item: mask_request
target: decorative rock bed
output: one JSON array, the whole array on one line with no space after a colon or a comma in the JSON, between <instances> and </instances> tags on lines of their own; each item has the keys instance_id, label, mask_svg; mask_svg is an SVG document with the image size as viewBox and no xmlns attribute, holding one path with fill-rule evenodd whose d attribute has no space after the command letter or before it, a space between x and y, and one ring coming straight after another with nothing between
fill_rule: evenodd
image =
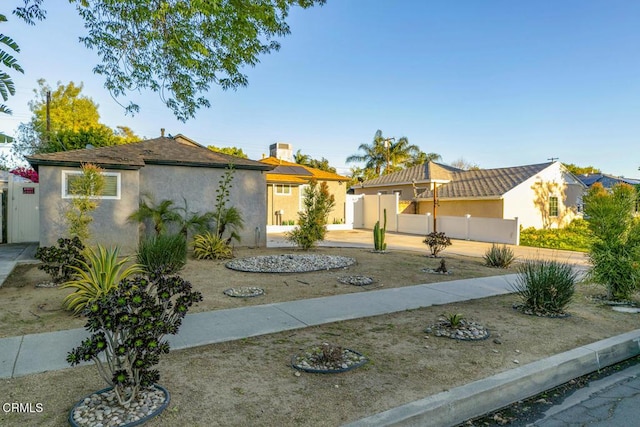
<instances>
[{"instance_id":1,"label":"decorative rock bed","mask_svg":"<svg viewBox=\"0 0 640 427\"><path fill-rule=\"evenodd\" d=\"M349 285L360 286L365 286L370 285L374 283L374 279L373 278L361 275L355 275L353 276L348 276L338 277L337 280L340 283Z\"/></svg>"},{"instance_id":2,"label":"decorative rock bed","mask_svg":"<svg viewBox=\"0 0 640 427\"><path fill-rule=\"evenodd\" d=\"M307 372L314 373L339 373L348 371L363 365L369 361L365 356L355 351L326 343L313 347L301 354L293 356L291 363L294 368Z\"/></svg>"},{"instance_id":3,"label":"decorative rock bed","mask_svg":"<svg viewBox=\"0 0 640 427\"><path fill-rule=\"evenodd\" d=\"M459 325L453 327L445 318L440 318L437 323L426 328L425 333L434 335L437 337L444 337L452 339L467 341L482 340L486 339L491 335L488 329L482 325L473 321L469 321L465 319L460 320Z\"/></svg>"},{"instance_id":4,"label":"decorative rock bed","mask_svg":"<svg viewBox=\"0 0 640 427\"><path fill-rule=\"evenodd\" d=\"M429 268L425 268L420 271L431 274L448 275L452 274L452 272L450 271L443 272L439 271L436 270L438 269Z\"/></svg>"},{"instance_id":5,"label":"decorative rock bed","mask_svg":"<svg viewBox=\"0 0 640 427\"><path fill-rule=\"evenodd\" d=\"M122 407L118 402L114 391L109 388L94 393L77 403L71 411L69 417L69 423L75 427L114 427L139 425L160 414L166 407L171 399L167 390L157 385L151 389L140 391L138 399Z\"/></svg>"},{"instance_id":6,"label":"decorative rock bed","mask_svg":"<svg viewBox=\"0 0 640 427\"><path fill-rule=\"evenodd\" d=\"M272 255L249 257L235 259L226 263L225 266L230 269L247 272L274 273L294 273L327 270L349 267L357 262L354 258L331 255L303 254L285 254L281 255Z\"/></svg>"},{"instance_id":7,"label":"decorative rock bed","mask_svg":"<svg viewBox=\"0 0 640 427\"><path fill-rule=\"evenodd\" d=\"M238 288L230 288L223 291L224 294L231 297L247 298L259 296L264 295L264 289L256 287L242 287Z\"/></svg>"}]
</instances>

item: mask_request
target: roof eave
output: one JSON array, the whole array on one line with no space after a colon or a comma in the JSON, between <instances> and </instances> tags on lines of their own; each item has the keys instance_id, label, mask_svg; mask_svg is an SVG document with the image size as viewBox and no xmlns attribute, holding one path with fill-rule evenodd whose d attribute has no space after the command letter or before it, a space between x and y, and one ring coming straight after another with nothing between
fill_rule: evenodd
<instances>
[{"instance_id":1,"label":"roof eave","mask_svg":"<svg viewBox=\"0 0 640 427\"><path fill-rule=\"evenodd\" d=\"M138 170L145 165L140 165L132 164L128 165L117 163L89 162L72 161L50 160L33 159L26 156L27 161L34 167L44 166L63 167L81 167L85 163L90 163L94 164L99 167L104 169L127 170Z\"/></svg>"},{"instance_id":2,"label":"roof eave","mask_svg":"<svg viewBox=\"0 0 640 427\"><path fill-rule=\"evenodd\" d=\"M199 167L210 168L227 168L231 164L232 164L234 169L243 170L252 170L269 171L273 169L270 165L249 165L243 164L226 163L222 162L218 163L210 162L195 162L185 161L167 160L145 159L145 164L154 165L177 166Z\"/></svg>"}]
</instances>

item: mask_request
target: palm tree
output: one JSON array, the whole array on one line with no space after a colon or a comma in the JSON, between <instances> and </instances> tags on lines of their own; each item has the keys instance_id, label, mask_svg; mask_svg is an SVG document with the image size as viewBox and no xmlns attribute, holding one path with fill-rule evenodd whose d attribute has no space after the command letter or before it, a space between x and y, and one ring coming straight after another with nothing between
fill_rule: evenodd
<instances>
[{"instance_id":1,"label":"palm tree","mask_svg":"<svg viewBox=\"0 0 640 427\"><path fill-rule=\"evenodd\" d=\"M156 235L162 234L166 230L168 223L179 222L183 219L177 211L180 208L173 207L173 201L169 200L163 200L156 206L151 196L146 196L150 199L150 203L148 204L144 197L141 199L139 209L132 213L128 218L129 220L134 221L143 222L146 220L150 220L153 222Z\"/></svg>"},{"instance_id":2,"label":"palm tree","mask_svg":"<svg viewBox=\"0 0 640 427\"><path fill-rule=\"evenodd\" d=\"M14 40L4 34L0 34L0 62L2 66L23 73L24 71L17 62L17 60L10 54L1 47L5 46L16 53L20 53L20 48ZM4 101L7 101L10 95L15 95L15 86L10 76L5 72L0 70L0 95ZM12 111L4 104L0 104L0 113L7 114L12 114ZM5 15L0 14L0 22L7 22L7 19Z\"/></svg>"},{"instance_id":3,"label":"palm tree","mask_svg":"<svg viewBox=\"0 0 640 427\"><path fill-rule=\"evenodd\" d=\"M385 142L389 139L384 138L381 130L377 130L375 134L372 142L370 145L364 143L359 145L358 149L364 153L362 154L356 154L349 156L346 160L347 163L358 162L365 162L365 166L364 169L370 169L375 171L375 175L379 176L383 167L386 163L386 153Z\"/></svg>"},{"instance_id":4,"label":"palm tree","mask_svg":"<svg viewBox=\"0 0 640 427\"><path fill-rule=\"evenodd\" d=\"M417 154L412 156L405 164L406 167L411 167L419 165L422 165L431 161L438 161L442 159L441 155L434 153L426 153L420 150Z\"/></svg>"},{"instance_id":5,"label":"palm tree","mask_svg":"<svg viewBox=\"0 0 640 427\"><path fill-rule=\"evenodd\" d=\"M410 144L407 137L400 137L398 140L388 144L386 156L388 161L384 173L387 174L405 167L406 163L410 161L421 152L418 146Z\"/></svg>"},{"instance_id":6,"label":"palm tree","mask_svg":"<svg viewBox=\"0 0 640 427\"><path fill-rule=\"evenodd\" d=\"M297 151L294 155L294 162L298 164L304 165L308 165L311 160L310 156L305 154L301 154L301 150L297 150Z\"/></svg>"}]
</instances>

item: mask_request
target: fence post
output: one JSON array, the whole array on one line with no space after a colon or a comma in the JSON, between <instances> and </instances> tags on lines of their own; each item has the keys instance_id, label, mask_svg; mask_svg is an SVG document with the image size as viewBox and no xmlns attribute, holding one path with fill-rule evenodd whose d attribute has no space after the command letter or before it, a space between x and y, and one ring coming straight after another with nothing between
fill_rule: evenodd
<instances>
[{"instance_id":1,"label":"fence post","mask_svg":"<svg viewBox=\"0 0 640 427\"><path fill-rule=\"evenodd\" d=\"M470 214L466 214L465 217L466 219L465 224L465 228L466 240L470 240L470 228L471 216Z\"/></svg>"},{"instance_id":2,"label":"fence post","mask_svg":"<svg viewBox=\"0 0 640 427\"><path fill-rule=\"evenodd\" d=\"M426 234L430 234L431 232L430 228L431 226L431 220L430 222L431 213L427 212L426 215L426 221L427 219L426 227L427 231Z\"/></svg>"},{"instance_id":3,"label":"fence post","mask_svg":"<svg viewBox=\"0 0 640 427\"><path fill-rule=\"evenodd\" d=\"M515 217L515 222L516 234L515 245L519 245L520 239L520 231L519 218L517 217Z\"/></svg>"}]
</instances>

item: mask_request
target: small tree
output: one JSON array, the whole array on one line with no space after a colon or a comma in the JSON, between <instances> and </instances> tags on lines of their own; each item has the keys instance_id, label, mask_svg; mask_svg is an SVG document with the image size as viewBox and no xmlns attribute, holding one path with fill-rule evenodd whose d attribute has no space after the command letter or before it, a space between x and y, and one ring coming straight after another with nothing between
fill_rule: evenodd
<instances>
[{"instance_id":1,"label":"small tree","mask_svg":"<svg viewBox=\"0 0 640 427\"><path fill-rule=\"evenodd\" d=\"M102 194L104 187L105 180L102 174L102 169L92 164L86 163L81 165L81 175L69 175L69 191L72 196L71 203L65 214L69 227L69 232L72 237L77 235L83 242L90 238L89 225L93 220L91 214L98 206L98 202L96 197Z\"/></svg>"},{"instance_id":2,"label":"small tree","mask_svg":"<svg viewBox=\"0 0 640 427\"><path fill-rule=\"evenodd\" d=\"M446 236L444 232L432 232L428 233L423 241L429 247L432 257L437 257L439 253L445 249L452 244L450 237Z\"/></svg>"},{"instance_id":3,"label":"small tree","mask_svg":"<svg viewBox=\"0 0 640 427\"><path fill-rule=\"evenodd\" d=\"M304 209L298 215L298 222L299 226L287 234L287 239L306 251L315 246L317 242L323 240L326 234L326 226L329 213L335 205L335 197L329 193L327 182L322 182L319 186L315 180L311 180L304 194Z\"/></svg>"},{"instance_id":4,"label":"small tree","mask_svg":"<svg viewBox=\"0 0 640 427\"><path fill-rule=\"evenodd\" d=\"M640 220L633 215L636 201L636 190L631 186L624 184L615 185L609 194L600 184L594 184L584 198L585 208L585 214L594 237L589 254L592 265L590 276L592 280L606 286L609 298L622 300L628 299L640 284Z\"/></svg>"}]
</instances>

